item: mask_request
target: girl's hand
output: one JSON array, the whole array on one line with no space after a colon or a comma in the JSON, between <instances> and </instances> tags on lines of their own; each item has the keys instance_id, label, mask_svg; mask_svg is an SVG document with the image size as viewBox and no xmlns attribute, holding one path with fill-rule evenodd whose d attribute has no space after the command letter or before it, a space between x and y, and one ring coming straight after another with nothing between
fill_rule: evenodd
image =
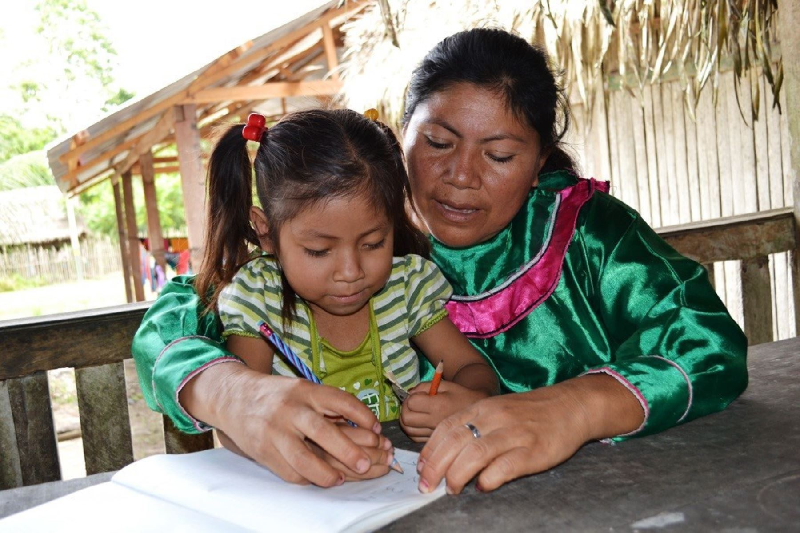
<instances>
[{"instance_id":1,"label":"girl's hand","mask_svg":"<svg viewBox=\"0 0 800 533\"><path fill-rule=\"evenodd\" d=\"M430 382L421 383L410 390L410 395L405 401L402 408L400 419L400 425L407 435L415 442L426 442L440 422L449 416L489 396L486 392L473 390L449 381L442 381L436 395L429 397Z\"/></svg>"},{"instance_id":2,"label":"girl's hand","mask_svg":"<svg viewBox=\"0 0 800 533\"><path fill-rule=\"evenodd\" d=\"M333 387L317 385L305 380L268 375L249 369L245 365L227 363L212 366L191 379L180 392L180 403L195 417L221 430L244 453L288 482L328 487L343 483L346 475L323 460L312 451L311 441L352 472L363 475L368 474L374 466L373 459L383 460L352 440L353 434L344 432L336 423L325 417L342 417L353 421L361 428L367 428L377 436L381 430L380 425L373 413L361 402L350 394ZM357 436L358 442L364 442L363 436Z\"/></svg>"},{"instance_id":3,"label":"girl's hand","mask_svg":"<svg viewBox=\"0 0 800 533\"><path fill-rule=\"evenodd\" d=\"M360 428L354 428L343 422L336 422L339 429L365 452L369 456L371 463L370 469L363 473L355 472L343 464L317 445L312 442L312 448L317 455L335 469L343 474L346 481L354 481L370 479L381 477L387 474L394 457L394 449L392 443L385 436L377 434L368 429Z\"/></svg>"},{"instance_id":4,"label":"girl's hand","mask_svg":"<svg viewBox=\"0 0 800 533\"><path fill-rule=\"evenodd\" d=\"M643 410L633 395L613 378L605 375L589 375L528 392L486 398L442 421L422 451L419 458L420 490L426 493L446 477L448 493L460 493L465 485L477 475L477 489L483 491L490 491L515 478L547 470L568 459L587 441L630 432L640 426L643 420ZM477 439L466 423L472 424L481 434Z\"/></svg>"}]
</instances>

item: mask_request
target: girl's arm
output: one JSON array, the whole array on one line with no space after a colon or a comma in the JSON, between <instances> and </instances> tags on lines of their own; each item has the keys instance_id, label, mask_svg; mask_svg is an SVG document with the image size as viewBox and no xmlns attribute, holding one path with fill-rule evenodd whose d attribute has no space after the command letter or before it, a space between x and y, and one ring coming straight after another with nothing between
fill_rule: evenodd
<instances>
[{"instance_id":1,"label":"girl's arm","mask_svg":"<svg viewBox=\"0 0 800 533\"><path fill-rule=\"evenodd\" d=\"M493 369L449 319L443 319L415 337L414 342L423 352L428 360L435 366L441 360L444 364L444 378L435 396L429 396L430 382L422 383L412 389L409 398L404 402L400 420L401 426L411 439L421 443L428 439L440 421L480 400L499 393L499 382Z\"/></svg>"}]
</instances>

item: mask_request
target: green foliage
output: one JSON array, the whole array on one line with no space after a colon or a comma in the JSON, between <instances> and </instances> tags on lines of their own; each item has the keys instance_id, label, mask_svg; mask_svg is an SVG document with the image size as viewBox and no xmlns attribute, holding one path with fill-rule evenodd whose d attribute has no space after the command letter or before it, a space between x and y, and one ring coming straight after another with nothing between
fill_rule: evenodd
<instances>
[{"instance_id":1,"label":"green foliage","mask_svg":"<svg viewBox=\"0 0 800 533\"><path fill-rule=\"evenodd\" d=\"M78 211L89 229L93 232L115 237L118 233L113 191L109 181L88 190L80 196L80 207ZM166 235L181 235L185 233L185 223L182 192L180 178L174 174L159 175L155 178L156 193L162 231ZM147 234L147 219L141 180L134 178L133 183L133 190L138 232L142 236Z\"/></svg>"},{"instance_id":2,"label":"green foliage","mask_svg":"<svg viewBox=\"0 0 800 533\"><path fill-rule=\"evenodd\" d=\"M44 151L38 150L18 155L0 164L0 191L9 190L26 187L33 187L43 185L55 185L55 181L47 164Z\"/></svg>"},{"instance_id":3,"label":"green foliage","mask_svg":"<svg viewBox=\"0 0 800 533\"><path fill-rule=\"evenodd\" d=\"M52 127L48 125L43 128L26 128L15 118L6 114L0 114L0 163L4 162L16 155L42 149L50 140L54 139L57 133Z\"/></svg>"},{"instance_id":4,"label":"green foliage","mask_svg":"<svg viewBox=\"0 0 800 533\"><path fill-rule=\"evenodd\" d=\"M120 106L127 101L133 98L135 94L124 89L125 88L120 88L114 95L107 99L102 109L104 112L108 112Z\"/></svg>"}]
</instances>

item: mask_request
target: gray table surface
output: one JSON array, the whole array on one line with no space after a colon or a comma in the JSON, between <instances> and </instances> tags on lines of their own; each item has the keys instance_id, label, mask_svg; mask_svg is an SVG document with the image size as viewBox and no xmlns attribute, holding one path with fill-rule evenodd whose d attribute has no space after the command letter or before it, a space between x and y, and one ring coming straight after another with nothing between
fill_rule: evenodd
<instances>
[{"instance_id":1,"label":"gray table surface","mask_svg":"<svg viewBox=\"0 0 800 533\"><path fill-rule=\"evenodd\" d=\"M753 347L749 351L750 384L746 392L722 413L711 415L653 436L613 445L595 443L585 446L569 461L547 472L514 481L489 494L478 493L471 484L461 496L447 496L383 528L386 532L449 531L718 531L738 532L800 531L800 337ZM110 474L100 474L83 479L51 483L0 492L0 518L109 479ZM393 423L385 431L397 447L418 450Z\"/></svg>"}]
</instances>

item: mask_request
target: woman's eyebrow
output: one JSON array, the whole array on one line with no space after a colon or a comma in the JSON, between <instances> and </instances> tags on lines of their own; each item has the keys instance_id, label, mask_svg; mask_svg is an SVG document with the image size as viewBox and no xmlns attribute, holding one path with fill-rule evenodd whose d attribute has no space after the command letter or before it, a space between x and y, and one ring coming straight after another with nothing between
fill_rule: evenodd
<instances>
[{"instance_id":1,"label":"woman's eyebrow","mask_svg":"<svg viewBox=\"0 0 800 533\"><path fill-rule=\"evenodd\" d=\"M510 140L522 143L527 142L523 139L510 133L500 133L486 138L479 139L481 144L500 140ZM448 130L459 139L463 138L463 135L455 128L443 119L433 118L426 122L437 125Z\"/></svg>"}]
</instances>

